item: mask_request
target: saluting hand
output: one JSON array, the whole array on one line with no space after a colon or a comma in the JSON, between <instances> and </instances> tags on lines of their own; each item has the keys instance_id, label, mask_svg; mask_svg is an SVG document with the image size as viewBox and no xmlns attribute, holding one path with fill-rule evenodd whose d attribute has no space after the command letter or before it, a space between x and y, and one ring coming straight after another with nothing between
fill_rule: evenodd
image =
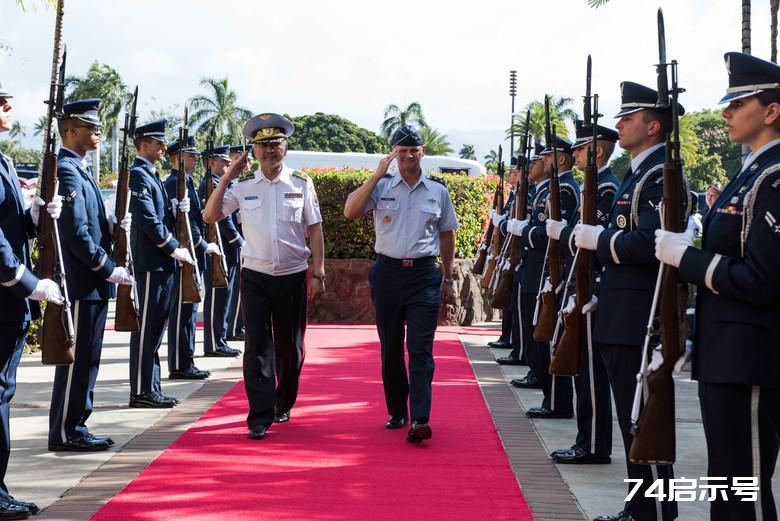
<instances>
[{"instance_id":1,"label":"saluting hand","mask_svg":"<svg viewBox=\"0 0 780 521\"><path fill-rule=\"evenodd\" d=\"M377 177L381 177L385 175L392 161L396 158L397 150L393 149L390 154L381 159L377 168L374 175Z\"/></svg>"},{"instance_id":2,"label":"saluting hand","mask_svg":"<svg viewBox=\"0 0 780 521\"><path fill-rule=\"evenodd\" d=\"M240 155L236 160L231 162L230 166L229 166L225 175L229 181L236 179L242 174L245 168L248 163L248 159L249 151L247 150Z\"/></svg>"}]
</instances>

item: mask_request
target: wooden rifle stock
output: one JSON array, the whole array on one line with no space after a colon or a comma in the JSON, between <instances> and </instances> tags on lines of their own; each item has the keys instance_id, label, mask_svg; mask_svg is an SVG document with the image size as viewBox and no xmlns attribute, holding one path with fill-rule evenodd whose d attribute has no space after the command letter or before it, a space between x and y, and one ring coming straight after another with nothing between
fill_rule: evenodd
<instances>
[{"instance_id":1,"label":"wooden rifle stock","mask_svg":"<svg viewBox=\"0 0 780 521\"><path fill-rule=\"evenodd\" d=\"M201 303L201 283L190 225L188 212L180 212L177 207L175 210L177 239L181 247L188 250L195 264L182 263L180 276L181 284L181 303ZM177 174L177 198L180 202L189 195L186 182L187 176L185 169L182 150L187 146L188 138L187 124L188 113L186 105L183 123L179 135L179 166Z\"/></svg>"},{"instance_id":2,"label":"wooden rifle stock","mask_svg":"<svg viewBox=\"0 0 780 521\"><path fill-rule=\"evenodd\" d=\"M481 283L482 290L490 287L493 276L501 250L501 239L500 230L494 226L491 219L490 227L492 228L492 235L489 243L491 252L487 260L487 265ZM497 193L498 195L495 208L496 215L503 213L504 203L504 174L503 167L501 146L499 146L498 163L498 173L500 178L500 182Z\"/></svg>"},{"instance_id":3,"label":"wooden rifle stock","mask_svg":"<svg viewBox=\"0 0 780 521\"><path fill-rule=\"evenodd\" d=\"M227 266L222 247L222 243L218 223L206 224L207 242L217 244L219 252L209 256L211 280L212 287L217 288L226 288L228 284ZM206 203L210 197L213 191L213 183L208 166L208 154L205 159L206 167L206 180L204 188L204 197Z\"/></svg>"},{"instance_id":4,"label":"wooden rifle stock","mask_svg":"<svg viewBox=\"0 0 780 521\"><path fill-rule=\"evenodd\" d=\"M484 271L487 259L488 251L493 235L493 226L492 219L488 218L488 222L484 233L481 239L471 271L473 274L482 275ZM494 193L492 209L495 210L497 203L500 186L497 186Z\"/></svg>"}]
</instances>

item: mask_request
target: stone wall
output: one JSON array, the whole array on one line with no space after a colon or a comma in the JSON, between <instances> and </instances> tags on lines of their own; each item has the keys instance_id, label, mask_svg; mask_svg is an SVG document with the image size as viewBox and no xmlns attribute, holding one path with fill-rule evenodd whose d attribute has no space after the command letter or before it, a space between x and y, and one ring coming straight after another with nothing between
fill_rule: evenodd
<instances>
[{"instance_id":1,"label":"stone wall","mask_svg":"<svg viewBox=\"0 0 780 521\"><path fill-rule=\"evenodd\" d=\"M309 302L308 317L310 322L363 323L374 323L375 319L368 280L368 272L374 261L366 259L326 259L325 264L326 278L326 292L316 303ZM498 314L484 301L480 286L481 277L475 276L470 271L473 260L457 259L453 271L457 301L455 305L442 306L440 317L440 324L451 325L470 325L475 322L497 319Z\"/></svg>"}]
</instances>

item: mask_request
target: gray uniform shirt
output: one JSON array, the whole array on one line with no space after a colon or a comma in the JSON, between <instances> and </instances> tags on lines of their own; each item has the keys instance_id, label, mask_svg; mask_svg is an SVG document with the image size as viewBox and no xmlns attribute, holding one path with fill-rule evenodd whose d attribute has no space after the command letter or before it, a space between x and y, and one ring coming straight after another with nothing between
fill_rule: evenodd
<instances>
[{"instance_id":1,"label":"gray uniform shirt","mask_svg":"<svg viewBox=\"0 0 780 521\"><path fill-rule=\"evenodd\" d=\"M373 211L376 238L375 249L376 253L398 259L409 259L440 255L439 233L455 230L458 226L457 219L452 202L446 187L441 183L421 174L416 186L408 186L398 171L393 175L389 174L382 178L373 191L364 211Z\"/></svg>"}]
</instances>

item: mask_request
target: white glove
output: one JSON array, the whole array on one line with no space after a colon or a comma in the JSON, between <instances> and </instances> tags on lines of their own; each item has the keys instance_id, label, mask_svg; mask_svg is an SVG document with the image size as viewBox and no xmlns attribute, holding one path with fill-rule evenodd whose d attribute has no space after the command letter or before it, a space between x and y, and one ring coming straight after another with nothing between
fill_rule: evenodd
<instances>
[{"instance_id":1,"label":"white glove","mask_svg":"<svg viewBox=\"0 0 780 521\"><path fill-rule=\"evenodd\" d=\"M119 224L120 228L124 230L129 233L131 229L132 219L132 215L130 212L126 212L125 216Z\"/></svg>"},{"instance_id":2,"label":"white glove","mask_svg":"<svg viewBox=\"0 0 780 521\"><path fill-rule=\"evenodd\" d=\"M651 360L648 365L648 373L652 373L658 370L662 365L664 360L662 352L662 346L660 345L653 350Z\"/></svg>"},{"instance_id":3,"label":"white glove","mask_svg":"<svg viewBox=\"0 0 780 521\"><path fill-rule=\"evenodd\" d=\"M679 267L682 258L687 248L693 246L694 238L694 231L696 228L696 224L694 220L689 220L687 230L682 233L677 233L661 230L659 229L655 231L655 256L662 262L675 268Z\"/></svg>"},{"instance_id":4,"label":"white glove","mask_svg":"<svg viewBox=\"0 0 780 521\"><path fill-rule=\"evenodd\" d=\"M53 219L58 219L61 213L62 205L62 199L60 195L55 195L50 203L46 204L42 198L38 197L35 198L31 207L31 215L34 225L38 226L40 218L40 211L41 207L46 206L46 210Z\"/></svg>"},{"instance_id":5,"label":"white glove","mask_svg":"<svg viewBox=\"0 0 780 521\"><path fill-rule=\"evenodd\" d=\"M106 280L111 283L131 286L134 282L134 279L126 268L122 267L115 267L112 273Z\"/></svg>"},{"instance_id":6,"label":"white glove","mask_svg":"<svg viewBox=\"0 0 780 521\"><path fill-rule=\"evenodd\" d=\"M498 227L500 224L505 218L502 214L498 214L491 210L491 218L492 222L495 227Z\"/></svg>"},{"instance_id":7,"label":"white glove","mask_svg":"<svg viewBox=\"0 0 780 521\"><path fill-rule=\"evenodd\" d=\"M507 229L508 233L517 236L521 236L523 230L528 224L528 219L523 220L511 219L507 223Z\"/></svg>"},{"instance_id":8,"label":"white glove","mask_svg":"<svg viewBox=\"0 0 780 521\"><path fill-rule=\"evenodd\" d=\"M171 210L175 212L178 207L178 199L176 198L171 198L170 201L171 206Z\"/></svg>"},{"instance_id":9,"label":"white glove","mask_svg":"<svg viewBox=\"0 0 780 521\"><path fill-rule=\"evenodd\" d=\"M544 284L541 292L544 293L552 292L553 288L549 277L547 277Z\"/></svg>"},{"instance_id":10,"label":"white glove","mask_svg":"<svg viewBox=\"0 0 780 521\"><path fill-rule=\"evenodd\" d=\"M39 301L43 301L43 300L57 304L62 304L64 301L59 284L50 279L40 279L37 283L35 288L29 297L32 300Z\"/></svg>"},{"instance_id":11,"label":"white glove","mask_svg":"<svg viewBox=\"0 0 780 521\"><path fill-rule=\"evenodd\" d=\"M598 296L592 295L591 299L583 306L582 310L582 314L586 314L597 311L598 305Z\"/></svg>"},{"instance_id":12,"label":"white glove","mask_svg":"<svg viewBox=\"0 0 780 521\"><path fill-rule=\"evenodd\" d=\"M190 201L189 197L185 197L185 198L178 202L178 211L181 213L185 213L189 212L190 208Z\"/></svg>"},{"instance_id":13,"label":"white glove","mask_svg":"<svg viewBox=\"0 0 780 521\"><path fill-rule=\"evenodd\" d=\"M205 254L209 255L212 254L219 254L219 248L216 243L208 243L205 252Z\"/></svg>"},{"instance_id":14,"label":"white glove","mask_svg":"<svg viewBox=\"0 0 780 521\"><path fill-rule=\"evenodd\" d=\"M600 225L594 226L593 225L577 224L574 229L575 237L575 244L577 248L582 248L587 250L596 251L600 234L604 231L604 227Z\"/></svg>"},{"instance_id":15,"label":"white glove","mask_svg":"<svg viewBox=\"0 0 780 521\"><path fill-rule=\"evenodd\" d=\"M489 211L489 220L490 218L491 222L496 214L496 213L495 209L492 209L492 207Z\"/></svg>"},{"instance_id":16,"label":"white glove","mask_svg":"<svg viewBox=\"0 0 780 521\"><path fill-rule=\"evenodd\" d=\"M700 236L703 231L703 227L702 218L701 214L695 213L689 217L688 224L689 228L692 224L695 226L694 230L695 236Z\"/></svg>"},{"instance_id":17,"label":"white glove","mask_svg":"<svg viewBox=\"0 0 780 521\"><path fill-rule=\"evenodd\" d=\"M574 311L576 304L576 299L574 295L570 295L568 298L566 306L562 309L562 314L567 315Z\"/></svg>"},{"instance_id":18,"label":"white glove","mask_svg":"<svg viewBox=\"0 0 780 521\"><path fill-rule=\"evenodd\" d=\"M188 249L184 248L176 248L171 254L170 256L177 261L181 263L189 263L187 264L196 265Z\"/></svg>"},{"instance_id":19,"label":"white glove","mask_svg":"<svg viewBox=\"0 0 780 521\"><path fill-rule=\"evenodd\" d=\"M567 225L568 227L568 222L564 219L559 221L552 219L548 219L545 225L547 236L555 240L559 240L562 231Z\"/></svg>"}]
</instances>

